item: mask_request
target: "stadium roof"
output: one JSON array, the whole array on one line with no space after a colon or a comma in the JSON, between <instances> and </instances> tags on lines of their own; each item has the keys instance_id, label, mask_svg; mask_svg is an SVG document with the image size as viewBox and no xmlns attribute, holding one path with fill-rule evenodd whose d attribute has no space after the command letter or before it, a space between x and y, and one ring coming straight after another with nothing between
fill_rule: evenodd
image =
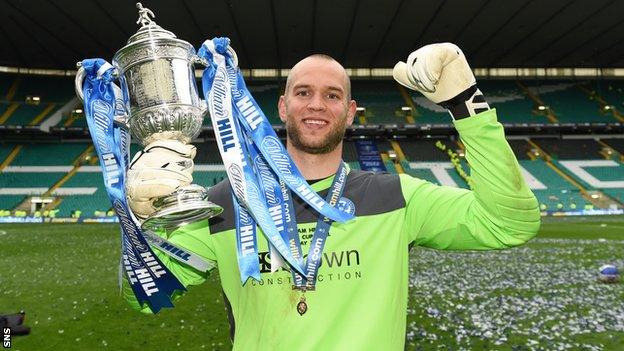
<instances>
[{"instance_id":1,"label":"stadium roof","mask_svg":"<svg viewBox=\"0 0 624 351\"><path fill-rule=\"evenodd\" d=\"M415 48L428 43L447 41L455 42L465 51L473 67L624 67L624 2L615 0L570 1L566 0L539 1L535 0L453 0L443 1L387 0L246 0L184 0L178 1L144 0L143 4L155 12L157 23L198 47L204 39L216 36L230 36L243 68L288 68L301 58L313 52L322 52L334 56L347 67L391 67ZM110 58L138 28L135 1L121 0L6 0L0 3L0 65L15 67L73 69L77 60L89 57Z\"/></svg>"}]
</instances>

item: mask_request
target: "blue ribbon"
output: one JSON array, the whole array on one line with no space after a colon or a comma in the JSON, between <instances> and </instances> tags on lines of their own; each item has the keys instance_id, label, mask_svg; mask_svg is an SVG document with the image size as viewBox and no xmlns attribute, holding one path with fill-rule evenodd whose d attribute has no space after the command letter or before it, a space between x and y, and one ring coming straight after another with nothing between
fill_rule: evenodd
<instances>
[{"instance_id":1,"label":"blue ribbon","mask_svg":"<svg viewBox=\"0 0 624 351\"><path fill-rule=\"evenodd\" d=\"M265 194L259 190L259 182L253 168L249 166L249 151L245 140L246 136L242 132L239 125L240 117L237 117L229 99L230 87L226 82L228 78L222 59L217 63L212 56L209 48L203 45L197 54L201 57L206 58L210 64L203 73L202 84L209 106L217 140L233 192L240 204L244 206L248 212L262 229L265 236L271 244L288 263L294 269L304 274L303 268L293 257L286 242L282 238L267 208ZM254 276L248 272L256 272L246 265L252 261L245 258L242 251L243 244L243 235L237 235L238 256L241 279L244 285L248 278ZM237 230L240 232L243 225L237 217Z\"/></svg>"},{"instance_id":2,"label":"blue ribbon","mask_svg":"<svg viewBox=\"0 0 624 351\"><path fill-rule=\"evenodd\" d=\"M237 243L237 256L241 280L243 284L251 277L259 281L261 278L259 268L259 260L257 248L256 227L255 221L243 205L242 207L237 198L232 194L232 199L234 206L234 214L237 219L236 231Z\"/></svg>"},{"instance_id":3,"label":"blue ribbon","mask_svg":"<svg viewBox=\"0 0 624 351\"><path fill-rule=\"evenodd\" d=\"M321 262L322 254L327 237L333 220L326 216L320 216L317 222L314 234L310 244L306 267L306 283L305 290L314 290L317 275ZM326 200L332 207L336 206L342 195L346 184L347 172L344 162L341 163L335 176L329 192L327 195Z\"/></svg>"},{"instance_id":4,"label":"blue ribbon","mask_svg":"<svg viewBox=\"0 0 624 351\"><path fill-rule=\"evenodd\" d=\"M186 291L184 287L151 250L133 216L126 201L125 190L125 176L129 158L130 137L128 132L114 123L115 115L124 114L126 103L119 90L113 83L113 67L103 59L88 59L81 62L86 72L83 86L85 113L94 146L99 158L107 193L120 222L122 234L122 265L131 287L138 301L142 306L146 303L154 314L164 307L173 307L170 296L177 290Z\"/></svg>"}]
</instances>

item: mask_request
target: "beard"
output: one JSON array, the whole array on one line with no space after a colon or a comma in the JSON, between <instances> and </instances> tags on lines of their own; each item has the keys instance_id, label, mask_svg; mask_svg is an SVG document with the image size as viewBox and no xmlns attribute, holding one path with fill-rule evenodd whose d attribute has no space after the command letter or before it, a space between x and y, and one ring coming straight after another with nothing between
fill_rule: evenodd
<instances>
[{"instance_id":1,"label":"beard","mask_svg":"<svg viewBox=\"0 0 624 351\"><path fill-rule=\"evenodd\" d=\"M306 136L302 132L297 126L296 123L290 122L294 119L288 118L286 122L287 137L295 148L306 153L313 154L326 154L334 151L344 138L346 127L346 114L341 119L339 123L334 126L321 140L306 140Z\"/></svg>"}]
</instances>

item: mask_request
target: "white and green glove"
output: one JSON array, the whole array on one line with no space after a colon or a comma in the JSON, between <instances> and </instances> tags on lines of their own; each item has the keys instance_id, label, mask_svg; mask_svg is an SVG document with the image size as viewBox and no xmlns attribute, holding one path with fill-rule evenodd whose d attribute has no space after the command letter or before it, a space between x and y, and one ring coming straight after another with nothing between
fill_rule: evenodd
<instances>
[{"instance_id":1,"label":"white and green glove","mask_svg":"<svg viewBox=\"0 0 624 351\"><path fill-rule=\"evenodd\" d=\"M173 140L160 140L150 144L134 156L129 168L127 176L126 191L129 205L138 219L144 220L157 209L153 205L154 200L171 194L180 187L191 184L193 179L192 174L194 166L193 159L196 153L196 148L192 145Z\"/></svg>"},{"instance_id":2,"label":"white and green glove","mask_svg":"<svg viewBox=\"0 0 624 351\"><path fill-rule=\"evenodd\" d=\"M426 97L433 102L447 109L454 119L465 118L490 109L481 92L476 86L476 80L461 49L452 43L438 43L424 46L408 55L407 62L398 62L393 69L393 76L396 81L407 88L421 92Z\"/></svg>"}]
</instances>

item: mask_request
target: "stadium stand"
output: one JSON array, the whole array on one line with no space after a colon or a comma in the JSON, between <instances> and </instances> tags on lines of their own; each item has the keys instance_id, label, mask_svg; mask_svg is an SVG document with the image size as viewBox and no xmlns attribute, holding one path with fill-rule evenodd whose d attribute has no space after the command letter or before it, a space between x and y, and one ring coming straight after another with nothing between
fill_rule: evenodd
<instances>
[{"instance_id":1,"label":"stadium stand","mask_svg":"<svg viewBox=\"0 0 624 351\"><path fill-rule=\"evenodd\" d=\"M478 86L483 93L491 107L496 108L498 117L501 123L549 123L542 115L533 114L534 105L526 95L519 87L515 81L493 80L480 80Z\"/></svg>"},{"instance_id":2,"label":"stadium stand","mask_svg":"<svg viewBox=\"0 0 624 351\"><path fill-rule=\"evenodd\" d=\"M222 164L222 162L218 148L218 147L215 141L206 141L199 143L194 143L197 149L196 156L194 160L195 164Z\"/></svg>"},{"instance_id":3,"label":"stadium stand","mask_svg":"<svg viewBox=\"0 0 624 351\"><path fill-rule=\"evenodd\" d=\"M25 196L23 195L0 195L0 210L12 210L14 207L18 205L24 200Z\"/></svg>"},{"instance_id":4,"label":"stadium stand","mask_svg":"<svg viewBox=\"0 0 624 351\"><path fill-rule=\"evenodd\" d=\"M603 147L599 143L592 139L567 139L563 140L555 138L532 138L533 143L534 142L554 159L597 159L602 158L600 153Z\"/></svg>"},{"instance_id":5,"label":"stadium stand","mask_svg":"<svg viewBox=\"0 0 624 351\"><path fill-rule=\"evenodd\" d=\"M368 81L362 80L352 80L352 97L356 100L358 107L365 107L365 116L367 124L382 124L407 123L406 116L400 109L407 104L403 99L397 86L393 81L385 81L372 80Z\"/></svg>"},{"instance_id":6,"label":"stadium stand","mask_svg":"<svg viewBox=\"0 0 624 351\"><path fill-rule=\"evenodd\" d=\"M443 161L448 162L449 158L447 154L440 150L435 145L435 143L438 139L411 140L405 139L398 141L408 161ZM450 146L456 146L455 144L447 139L439 139L441 140Z\"/></svg>"},{"instance_id":7,"label":"stadium stand","mask_svg":"<svg viewBox=\"0 0 624 351\"><path fill-rule=\"evenodd\" d=\"M606 81L598 80L591 82L587 83L586 86L609 104L621 111L624 111L624 83L621 81Z\"/></svg>"},{"instance_id":8,"label":"stadium stand","mask_svg":"<svg viewBox=\"0 0 624 351\"><path fill-rule=\"evenodd\" d=\"M391 144L388 140L384 139L381 139L376 141L377 147L380 153L388 152L389 150L393 150L393 148Z\"/></svg>"},{"instance_id":9,"label":"stadium stand","mask_svg":"<svg viewBox=\"0 0 624 351\"><path fill-rule=\"evenodd\" d=\"M344 141L343 144L343 160L348 163L358 163L358 157L355 145L356 144L352 141Z\"/></svg>"},{"instance_id":10,"label":"stadium stand","mask_svg":"<svg viewBox=\"0 0 624 351\"><path fill-rule=\"evenodd\" d=\"M498 113L498 118L501 123L549 123L549 120L542 114L537 113L535 104L520 87L515 80L492 80L480 79L478 86L483 93L491 107L496 108ZM433 124L446 123L451 123L451 119L445 110L434 104L417 92L411 91L409 93L419 112L415 116L416 123L429 123Z\"/></svg>"},{"instance_id":11,"label":"stadium stand","mask_svg":"<svg viewBox=\"0 0 624 351\"><path fill-rule=\"evenodd\" d=\"M508 139L508 142L517 159L520 160L524 160L529 159L528 153L530 152L531 148L532 148L530 144L528 144L526 140Z\"/></svg>"},{"instance_id":12,"label":"stadium stand","mask_svg":"<svg viewBox=\"0 0 624 351\"><path fill-rule=\"evenodd\" d=\"M277 102L280 95L282 94L283 88L281 84L274 81L257 81L251 80L246 83L250 92L269 120L273 125L277 124L281 124L277 108Z\"/></svg>"},{"instance_id":13,"label":"stadium stand","mask_svg":"<svg viewBox=\"0 0 624 351\"><path fill-rule=\"evenodd\" d=\"M4 122L5 125L28 125L35 120L36 116L43 112L45 108L44 106L38 106L30 105L23 103L18 105L18 106L8 118Z\"/></svg>"},{"instance_id":14,"label":"stadium stand","mask_svg":"<svg viewBox=\"0 0 624 351\"><path fill-rule=\"evenodd\" d=\"M227 178L227 174L226 174L225 170L219 171L203 171L199 170L193 173L193 183L204 186L209 187L213 186L223 180Z\"/></svg>"},{"instance_id":15,"label":"stadium stand","mask_svg":"<svg viewBox=\"0 0 624 351\"><path fill-rule=\"evenodd\" d=\"M607 138L600 140L612 148L616 151L621 154L624 154L624 139L616 138L610 138L606 139Z\"/></svg>"},{"instance_id":16,"label":"stadium stand","mask_svg":"<svg viewBox=\"0 0 624 351\"><path fill-rule=\"evenodd\" d=\"M20 171L16 172L13 170L20 167L10 167L9 169L5 169L0 175L0 188L45 188L46 190L62 177L66 172L38 172L34 170L24 172Z\"/></svg>"},{"instance_id":17,"label":"stadium stand","mask_svg":"<svg viewBox=\"0 0 624 351\"><path fill-rule=\"evenodd\" d=\"M73 98L73 78L67 77L4 74L0 75L0 93L4 97L0 104L0 124L9 125L37 125L50 116L59 108ZM34 96L37 100L33 100Z\"/></svg>"},{"instance_id":18,"label":"stadium stand","mask_svg":"<svg viewBox=\"0 0 624 351\"><path fill-rule=\"evenodd\" d=\"M578 87L585 82L556 81L531 82L528 88L540 96L546 105L554 114L560 123L606 122L617 122L612 116L601 112L598 105L593 100Z\"/></svg>"},{"instance_id":19,"label":"stadium stand","mask_svg":"<svg viewBox=\"0 0 624 351\"><path fill-rule=\"evenodd\" d=\"M10 144L0 144L0 163L2 163L7 157L13 149L14 147L14 145Z\"/></svg>"},{"instance_id":20,"label":"stadium stand","mask_svg":"<svg viewBox=\"0 0 624 351\"><path fill-rule=\"evenodd\" d=\"M101 172L81 172L79 171L66 182L63 186L64 190L74 190L78 193L84 193L62 196L62 201L58 207L59 211L59 216L64 217L69 217L74 210L80 210L88 217L93 216L96 210L107 211L111 206L108 196L104 188ZM81 192L80 189L90 189ZM95 188L91 193L90 188Z\"/></svg>"},{"instance_id":21,"label":"stadium stand","mask_svg":"<svg viewBox=\"0 0 624 351\"><path fill-rule=\"evenodd\" d=\"M37 165L41 166L54 165L64 165L71 164L90 144L82 142L80 143L50 143L30 144L25 146L10 165L17 166L26 166Z\"/></svg>"},{"instance_id":22,"label":"stadium stand","mask_svg":"<svg viewBox=\"0 0 624 351\"><path fill-rule=\"evenodd\" d=\"M74 92L73 88L74 84L74 77L45 76L43 75L8 75L8 79L10 80L19 78L20 81L19 86L13 100L16 101L24 101L27 96L38 96L41 98L40 103L50 102L65 102L70 100L74 97Z\"/></svg>"},{"instance_id":23,"label":"stadium stand","mask_svg":"<svg viewBox=\"0 0 624 351\"><path fill-rule=\"evenodd\" d=\"M520 165L541 183L546 187L543 189L532 189L538 199L539 203L545 205L547 209L552 210L557 209L560 202L564 209L570 209L574 207L579 208L583 207L589 201L583 197L579 190L563 178L545 162L540 159L535 160L519 160Z\"/></svg>"},{"instance_id":24,"label":"stadium stand","mask_svg":"<svg viewBox=\"0 0 624 351\"><path fill-rule=\"evenodd\" d=\"M532 91L542 102L550 107L560 122L586 123L591 122L618 122L614 116L601 110L602 100L624 111L624 83L617 81L528 81L519 83L513 80L481 80L478 84L491 105L497 109L499 120L504 123L550 123L545 114L537 110L536 100L527 94L526 89ZM551 210L562 204L566 210L573 203L579 208L590 202L578 188L555 171L553 167L580 184L588 191L599 190L621 203L624 190L617 188L593 187L564 166L561 161L611 159L621 163L624 150L624 138L582 139L535 137L528 140L521 136L508 141L523 167L547 188L534 190L540 202ZM40 124L58 108L68 103L73 97L73 84L69 77L21 76L0 73L0 116L4 116L3 125ZM391 80L353 80L352 90L359 107L366 107L362 120L356 118L355 123L380 124L414 123L452 124L449 114L429 102L419 94L408 90L403 91ZM0 185L4 188L31 188L42 193L67 175L73 162L91 143L83 139L76 143L26 143L5 170L0 172ZM413 137L388 140L384 137L375 140L385 166L389 172L404 172L438 184L446 182L465 188L469 187L450 161L449 155L435 146L435 142L441 140L453 151L459 150L460 146L447 137L424 139ZM110 206L103 185L100 172L90 172L83 169L70 177L55 194L63 200L58 204L59 216L68 216L76 209L81 209L86 217L96 210L107 210ZM226 177L216 143L209 140L194 143L197 147L195 183L211 187ZM272 124L280 125L276 102L283 89L284 81L251 80L246 83ZM0 208L14 208L28 196L28 190L18 190L21 194L0 193ZM611 169L590 168L596 178L607 181L618 181L624 179L622 167ZM86 127L84 113L73 111L65 114L57 126ZM352 169L360 169L354 141L345 140L343 157ZM64 171L52 171L15 173L13 167L26 167L31 166L64 166ZM0 145L0 162L5 160L16 144L7 143ZM530 152L536 149L535 144L554 160L551 164L540 158L546 156ZM40 96L39 105L26 104L27 96ZM396 152L399 148L395 163L387 157L389 150ZM468 173L469 167L464 158L459 157L460 166ZM131 144L131 156L143 147L138 144ZM411 103L416 107L413 111L401 111ZM605 147L613 148L612 156L607 155ZM91 158L90 165L99 167L95 160ZM211 125L207 117L203 125Z\"/></svg>"}]
</instances>

